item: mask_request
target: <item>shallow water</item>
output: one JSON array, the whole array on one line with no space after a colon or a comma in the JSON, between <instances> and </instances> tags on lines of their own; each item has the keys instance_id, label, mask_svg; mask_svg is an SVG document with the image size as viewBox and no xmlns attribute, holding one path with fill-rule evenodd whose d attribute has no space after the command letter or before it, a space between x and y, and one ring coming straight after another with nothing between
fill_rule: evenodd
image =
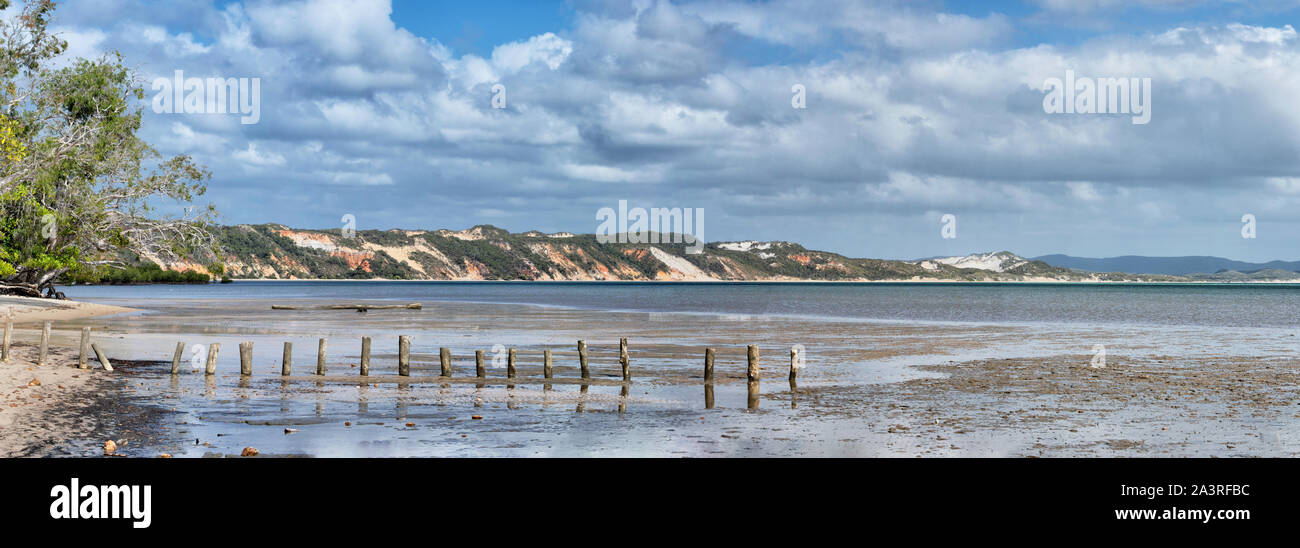
<instances>
[{"instance_id":1,"label":"shallow water","mask_svg":"<svg viewBox=\"0 0 1300 548\"><path fill-rule=\"evenodd\" d=\"M919 447L883 432L883 416L845 416L842 402L800 396L787 383L790 346L802 345L805 362L799 389L891 383L937 374L914 366L981 359L1073 355L1085 366L1100 343L1115 362L1135 356L1277 356L1293 354L1298 343L1288 323L1300 309L1300 292L1289 287L1255 286L832 284L676 284L241 282L221 286L68 287L69 298L139 308L136 314L88 320L59 328L93 327L110 356L166 362L132 371L133 398L142 404L174 409L170 443L127 447L141 456L167 452L180 456L236 454L249 445L268 455L359 456L640 456L811 455L913 456ZM361 336L373 336L372 375L395 374L397 335L412 336L413 376L436 375L438 348L450 347L456 376L473 376L473 351L486 350L491 381L485 385L424 383L368 385L280 381L282 343L293 342L295 375L314 374L318 337L328 338L329 375L356 375ZM557 377L577 377L575 342L584 338L592 349L593 377L617 379L617 338L630 338L634 381L625 397L618 386L543 385L519 379L511 389L504 382L504 348L518 348L521 377L538 377L542 350L554 351ZM983 455L1022 454L1045 431L995 431L952 450L924 454ZM270 311L271 303L306 304L361 301L424 302L423 311ZM758 409L750 409L743 376L745 344L760 345L764 370ZM717 347L718 380L709 409L702 380L703 347ZM254 341L254 376L239 378L238 342ZM211 343L221 343L217 375L209 379L197 372ZM167 373L177 341L187 343L180 376ZM1125 427L1118 424L1094 426L1099 436Z\"/></svg>"}]
</instances>

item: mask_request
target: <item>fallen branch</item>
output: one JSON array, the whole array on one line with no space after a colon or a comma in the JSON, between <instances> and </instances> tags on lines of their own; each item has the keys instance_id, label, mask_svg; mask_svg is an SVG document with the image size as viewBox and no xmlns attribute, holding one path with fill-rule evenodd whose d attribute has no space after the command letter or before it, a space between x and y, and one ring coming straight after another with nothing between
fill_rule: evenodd
<instances>
[{"instance_id":1,"label":"fallen branch","mask_svg":"<svg viewBox=\"0 0 1300 548\"><path fill-rule=\"evenodd\" d=\"M271 310L356 310L360 312L364 312L368 310L401 309L422 310L422 303L412 303L403 305L383 305L349 304L308 306L272 305Z\"/></svg>"}]
</instances>

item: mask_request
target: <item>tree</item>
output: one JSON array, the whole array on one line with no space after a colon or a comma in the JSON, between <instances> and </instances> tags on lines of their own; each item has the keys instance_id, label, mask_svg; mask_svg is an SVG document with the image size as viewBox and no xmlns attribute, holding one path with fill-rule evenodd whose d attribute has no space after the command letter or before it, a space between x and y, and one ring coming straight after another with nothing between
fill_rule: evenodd
<instances>
[{"instance_id":1,"label":"tree","mask_svg":"<svg viewBox=\"0 0 1300 548\"><path fill-rule=\"evenodd\" d=\"M45 29L55 4L49 0L33 0L12 20L0 20L0 177L0 292L38 296L66 273L103 266L122 266L119 257L128 252L151 260L172 261L186 256L209 261L215 257L215 239L210 229L217 213L211 206L195 207L190 203L205 192L209 172L184 155L166 159L136 135L141 127L144 92L139 80L115 52L96 60L76 59L64 68L50 69L42 65L66 51L66 44ZM0 10L7 8L10 0L0 0Z\"/></svg>"}]
</instances>

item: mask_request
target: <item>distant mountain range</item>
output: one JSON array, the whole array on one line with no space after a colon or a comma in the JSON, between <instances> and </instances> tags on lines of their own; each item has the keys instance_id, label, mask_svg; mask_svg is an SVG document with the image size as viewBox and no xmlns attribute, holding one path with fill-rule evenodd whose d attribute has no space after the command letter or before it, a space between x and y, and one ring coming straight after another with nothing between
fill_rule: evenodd
<instances>
[{"instance_id":1,"label":"distant mountain range","mask_svg":"<svg viewBox=\"0 0 1300 548\"><path fill-rule=\"evenodd\" d=\"M1053 266L1092 272L1124 272L1138 274L1158 274L1182 276L1196 274L1211 274L1233 271L1244 274L1251 274L1269 270L1287 272L1294 276L1296 271L1300 271L1300 261L1273 261L1265 263L1251 263L1209 256L1156 257L1138 256L1122 256L1106 258L1086 258L1057 254L1033 258Z\"/></svg>"}]
</instances>

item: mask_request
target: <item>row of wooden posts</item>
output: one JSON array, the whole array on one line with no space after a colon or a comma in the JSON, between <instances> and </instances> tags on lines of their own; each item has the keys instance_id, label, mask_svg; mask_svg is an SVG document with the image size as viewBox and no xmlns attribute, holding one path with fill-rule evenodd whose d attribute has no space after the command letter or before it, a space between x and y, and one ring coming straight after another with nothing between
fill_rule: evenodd
<instances>
[{"instance_id":1,"label":"row of wooden posts","mask_svg":"<svg viewBox=\"0 0 1300 548\"><path fill-rule=\"evenodd\" d=\"M112 365L102 350L90 340L90 327L81 329L81 341L78 367L89 370L89 354L92 350L105 370L112 371ZM411 341L409 336L398 336L398 376L410 376L410 351ZM760 379L759 350L756 345L747 345L747 378L751 383ZM627 338L621 338L619 344L619 360L623 381L632 380ZM240 349L241 376L252 376L252 342L241 342ZM12 318L7 316L0 354L0 360L9 363L13 323ZM362 337L361 344L360 375L368 376L370 371L371 337ZM44 365L47 359L52 322L45 321L42 328L38 365ZM585 341L579 340L577 346L581 378L590 379L588 348ZM220 343L211 343L208 347L205 365L205 375L215 375ZM704 381L708 385L714 382L715 348L705 348ZM316 374L323 376L326 372L327 338L320 338L318 346ZM439 351L441 377L452 377L451 353L449 348L443 347ZM282 355L281 376L291 375L293 343L285 341ZM169 373L177 376L186 346L184 342L178 342ZM790 349L790 381L796 380L799 367L799 358L797 346ZM485 354L483 350L475 350L476 377L486 377ZM516 378L516 349L509 348L507 358L507 378ZM544 352L543 373L545 378L553 378L552 350L546 348Z\"/></svg>"},{"instance_id":2,"label":"row of wooden posts","mask_svg":"<svg viewBox=\"0 0 1300 548\"><path fill-rule=\"evenodd\" d=\"M111 363L102 350L97 345L90 342L91 327L83 327L81 331L80 351L78 365L82 369L90 369L89 360L89 354L92 350L105 370L113 371ZM11 358L11 347L13 328L13 317L5 317L3 338L0 344L0 362L9 363ZM49 344L52 328L52 322L46 320L42 326L37 366L46 365L48 358Z\"/></svg>"},{"instance_id":3,"label":"row of wooden posts","mask_svg":"<svg viewBox=\"0 0 1300 548\"><path fill-rule=\"evenodd\" d=\"M410 336L398 336L398 376L410 376ZM759 350L756 345L748 345L747 350L747 378L751 383L760 379ZM252 341L239 343L241 376L252 376ZM623 381L631 381L630 356L628 350L627 338L621 338L619 344L619 359ZM360 375L367 377L370 373L371 337L361 337ZM588 348L585 341L579 340L577 344L581 379L590 379ZM211 343L208 347L205 365L205 375L214 376L221 343ZM704 382L709 385L714 382L715 348L705 348ZM449 348L441 347L439 351L440 377L452 377L451 353ZM291 376L293 342L284 342L281 366L281 376ZM320 338L318 345L316 375L325 376L326 370L327 338ZM171 375L179 374L181 361L187 345L182 341L177 344L171 366ZM475 350L476 377L486 378L485 355L483 350ZM553 365L552 350L545 349L543 361L543 378L553 378ZM796 380L799 367L798 349L792 347L790 353L790 381ZM516 378L516 349L509 348L507 358L507 378Z\"/></svg>"}]
</instances>

